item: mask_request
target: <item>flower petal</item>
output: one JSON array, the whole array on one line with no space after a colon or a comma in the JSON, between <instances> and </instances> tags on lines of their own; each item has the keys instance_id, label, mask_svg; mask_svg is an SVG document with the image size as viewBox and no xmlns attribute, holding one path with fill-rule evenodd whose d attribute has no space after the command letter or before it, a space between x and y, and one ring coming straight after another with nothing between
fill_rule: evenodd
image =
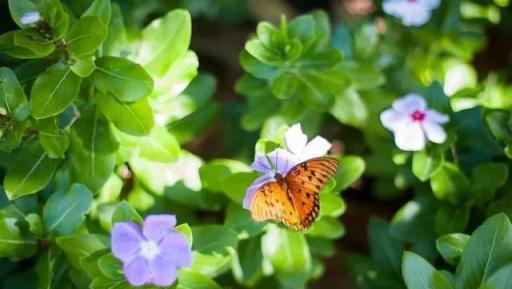
<instances>
[{"instance_id":1,"label":"flower petal","mask_svg":"<svg viewBox=\"0 0 512 289\"><path fill-rule=\"evenodd\" d=\"M191 247L186 238L182 233L176 232L171 232L165 236L159 245L160 250L161 254L174 263L174 266L183 267L187 267L191 265L192 259L192 252Z\"/></svg>"},{"instance_id":2,"label":"flower petal","mask_svg":"<svg viewBox=\"0 0 512 289\"><path fill-rule=\"evenodd\" d=\"M416 5L418 6L412 7L411 6L410 10L404 13L401 18L402 22L403 25L408 26L420 26L426 23L430 20L431 16L431 9L428 7L421 5L422 6Z\"/></svg>"},{"instance_id":3,"label":"flower petal","mask_svg":"<svg viewBox=\"0 0 512 289\"><path fill-rule=\"evenodd\" d=\"M274 164L277 172L283 175L284 175L295 165L299 162L299 160L298 156L295 156L286 150L279 148L267 154L269 158Z\"/></svg>"},{"instance_id":4,"label":"flower petal","mask_svg":"<svg viewBox=\"0 0 512 289\"><path fill-rule=\"evenodd\" d=\"M138 225L134 222L121 222L114 224L111 236L111 246L113 255L124 263L129 262L135 257L139 249L139 244L143 239L142 234Z\"/></svg>"},{"instance_id":5,"label":"flower petal","mask_svg":"<svg viewBox=\"0 0 512 289\"><path fill-rule=\"evenodd\" d=\"M439 144L444 143L447 137L446 133L443 127L436 123L426 121L422 123L422 126L425 132L427 138L431 141Z\"/></svg>"},{"instance_id":6,"label":"flower petal","mask_svg":"<svg viewBox=\"0 0 512 289\"><path fill-rule=\"evenodd\" d=\"M267 159L266 156L262 155L257 155L259 156L256 156L254 161L251 165L251 168L257 171L264 173L264 174L273 173L272 168L273 167L269 164Z\"/></svg>"},{"instance_id":7,"label":"flower petal","mask_svg":"<svg viewBox=\"0 0 512 289\"><path fill-rule=\"evenodd\" d=\"M158 255L153 259L149 262L149 269L151 272L151 283L152 283L158 286L168 286L172 285L175 281L177 277L177 271L176 266L173 261L169 259L162 255Z\"/></svg>"},{"instance_id":8,"label":"flower petal","mask_svg":"<svg viewBox=\"0 0 512 289\"><path fill-rule=\"evenodd\" d=\"M274 180L273 176L267 174L258 178L250 185L246 191L245 196L243 200L243 207L247 209L251 208L250 207L250 204L255 194L259 188L263 185L268 182L274 181Z\"/></svg>"},{"instance_id":9,"label":"flower petal","mask_svg":"<svg viewBox=\"0 0 512 289\"><path fill-rule=\"evenodd\" d=\"M405 151L417 151L421 150L425 147L426 141L425 136L420 124L416 122L408 122L400 128L394 131L395 137L395 142L398 148Z\"/></svg>"},{"instance_id":10,"label":"flower petal","mask_svg":"<svg viewBox=\"0 0 512 289\"><path fill-rule=\"evenodd\" d=\"M425 120L426 122L441 123L445 123L449 121L449 116L446 115L438 112L434 110L428 110L426 111Z\"/></svg>"},{"instance_id":11,"label":"flower petal","mask_svg":"<svg viewBox=\"0 0 512 289\"><path fill-rule=\"evenodd\" d=\"M302 155L300 156L300 160L303 161L323 156L328 152L331 147L331 144L324 138L320 136L316 136L315 138L308 143L307 144L303 151Z\"/></svg>"},{"instance_id":12,"label":"flower petal","mask_svg":"<svg viewBox=\"0 0 512 289\"><path fill-rule=\"evenodd\" d=\"M305 147L307 142L307 137L302 131L300 123L297 123L289 128L286 132L284 137L285 141L285 146L287 150L296 155L300 155Z\"/></svg>"},{"instance_id":13,"label":"flower petal","mask_svg":"<svg viewBox=\"0 0 512 289\"><path fill-rule=\"evenodd\" d=\"M386 110L381 113L380 118L382 125L389 130L394 131L398 127L403 126L405 122L406 122L410 119L408 115L401 113L397 112L391 108Z\"/></svg>"},{"instance_id":14,"label":"flower petal","mask_svg":"<svg viewBox=\"0 0 512 289\"><path fill-rule=\"evenodd\" d=\"M158 243L165 235L171 229L176 225L176 218L174 215L166 214L160 215L151 215L147 216L144 222L143 230L143 234L147 239L152 240Z\"/></svg>"},{"instance_id":15,"label":"flower petal","mask_svg":"<svg viewBox=\"0 0 512 289\"><path fill-rule=\"evenodd\" d=\"M130 262L125 264L123 268L124 275L130 284L134 286L140 286L145 284L150 281L150 273L146 259L140 256L138 256Z\"/></svg>"},{"instance_id":16,"label":"flower petal","mask_svg":"<svg viewBox=\"0 0 512 289\"><path fill-rule=\"evenodd\" d=\"M426 110L427 106L426 102L422 96L415 94L407 94L407 95L394 101L392 105L393 109L397 111L398 112L409 115L410 114L417 110L422 112Z\"/></svg>"}]
</instances>

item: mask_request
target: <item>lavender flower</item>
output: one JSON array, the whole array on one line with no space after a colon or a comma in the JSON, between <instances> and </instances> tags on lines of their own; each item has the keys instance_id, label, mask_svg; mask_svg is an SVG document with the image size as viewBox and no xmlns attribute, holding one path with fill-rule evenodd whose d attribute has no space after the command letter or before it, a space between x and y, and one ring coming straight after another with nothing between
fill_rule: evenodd
<instances>
[{"instance_id":1,"label":"lavender flower","mask_svg":"<svg viewBox=\"0 0 512 289\"><path fill-rule=\"evenodd\" d=\"M132 221L116 223L113 228L112 233L111 243L113 255L122 261L124 274L129 283L134 286L139 286L150 283L159 286L169 286L175 282L178 268L190 266L192 257L191 247L186 238L183 234L173 230L176 224L176 219L174 215L150 215L145 219L142 229L139 225Z\"/></svg>"},{"instance_id":2,"label":"lavender flower","mask_svg":"<svg viewBox=\"0 0 512 289\"><path fill-rule=\"evenodd\" d=\"M36 23L42 19L40 13L36 11L30 11L32 12L27 12L21 16L20 21L22 24L26 25L30 25Z\"/></svg>"}]
</instances>

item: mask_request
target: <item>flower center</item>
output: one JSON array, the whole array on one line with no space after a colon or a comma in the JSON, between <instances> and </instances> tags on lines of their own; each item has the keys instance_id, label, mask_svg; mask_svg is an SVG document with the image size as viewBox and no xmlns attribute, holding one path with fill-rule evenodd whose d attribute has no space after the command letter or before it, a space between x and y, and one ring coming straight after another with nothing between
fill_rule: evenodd
<instances>
[{"instance_id":1,"label":"flower center","mask_svg":"<svg viewBox=\"0 0 512 289\"><path fill-rule=\"evenodd\" d=\"M140 244L140 255L149 260L151 260L157 255L160 253L160 250L158 246L155 242L151 241L142 241Z\"/></svg>"},{"instance_id":2,"label":"flower center","mask_svg":"<svg viewBox=\"0 0 512 289\"><path fill-rule=\"evenodd\" d=\"M419 122L423 121L425 117L425 113L418 110L414 111L411 115L411 117L413 121L417 121Z\"/></svg>"}]
</instances>

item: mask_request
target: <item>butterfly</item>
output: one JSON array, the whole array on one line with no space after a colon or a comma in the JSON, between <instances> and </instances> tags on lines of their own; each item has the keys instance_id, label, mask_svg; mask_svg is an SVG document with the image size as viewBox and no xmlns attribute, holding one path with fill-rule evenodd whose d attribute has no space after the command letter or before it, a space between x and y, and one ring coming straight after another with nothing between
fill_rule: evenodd
<instances>
[{"instance_id":1,"label":"butterfly","mask_svg":"<svg viewBox=\"0 0 512 289\"><path fill-rule=\"evenodd\" d=\"M296 165L287 172L285 176L278 173L275 174L275 181L268 182L258 188L249 206L251 212L252 218L258 221L271 220L277 220L282 222L288 227L294 230L299 231L307 230L311 227L318 215L320 207L319 200L319 193L329 178L333 176L336 172L338 167L338 160L328 157L320 157L305 161Z\"/></svg>"}]
</instances>

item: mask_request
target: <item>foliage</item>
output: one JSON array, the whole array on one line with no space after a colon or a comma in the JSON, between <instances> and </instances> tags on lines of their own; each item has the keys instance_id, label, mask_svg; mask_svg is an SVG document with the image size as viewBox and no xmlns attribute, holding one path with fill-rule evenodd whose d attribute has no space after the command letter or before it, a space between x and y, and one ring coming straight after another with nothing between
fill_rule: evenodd
<instances>
[{"instance_id":1,"label":"foliage","mask_svg":"<svg viewBox=\"0 0 512 289\"><path fill-rule=\"evenodd\" d=\"M512 114L507 70L482 73L474 66L474 56L486 47L485 28L502 29L506 23L508 1L444 1L424 27L405 27L397 19L377 13L335 24L323 10L292 17L282 16L279 23L260 22L240 52L239 61L243 71L234 88L244 100L224 104L213 97L217 87L215 76L198 71L199 59L189 48L193 32L191 15L232 23L247 18L248 1L166 1L54 0L8 0L8 6L15 28L0 35L0 268L1 288L134 288L124 279L121 263L110 254L110 233L113 223L124 221L141 222L146 214L174 213L178 220L177 230L185 234L193 247L193 266L179 271L177 283L169 288L191 289L242 288L307 288L310 282L323 276L327 259L335 254L335 242L346 233L339 217L346 211L346 200L339 195L360 180L375 200L406 200L390 220L373 218L368 225L369 255L350 253L346 261L359 288L455 288L509 288L512 264L511 185L509 175L512 153ZM309 136L321 133L336 144L333 152L339 154L341 139L344 149L338 173L320 193L321 214L309 232L294 232L277 223L252 221L250 212L241 207L246 188L258 175L248 165L256 154L266 153L283 144L283 135L288 127L300 121ZM412 92L422 95L430 107L449 116L446 141L415 152L399 151L378 117L396 98ZM222 125L225 148L221 158L204 159L194 151L194 142L215 131L214 123ZM40 19L30 24L22 18L29 12L39 12Z\"/></svg>"}]
</instances>

